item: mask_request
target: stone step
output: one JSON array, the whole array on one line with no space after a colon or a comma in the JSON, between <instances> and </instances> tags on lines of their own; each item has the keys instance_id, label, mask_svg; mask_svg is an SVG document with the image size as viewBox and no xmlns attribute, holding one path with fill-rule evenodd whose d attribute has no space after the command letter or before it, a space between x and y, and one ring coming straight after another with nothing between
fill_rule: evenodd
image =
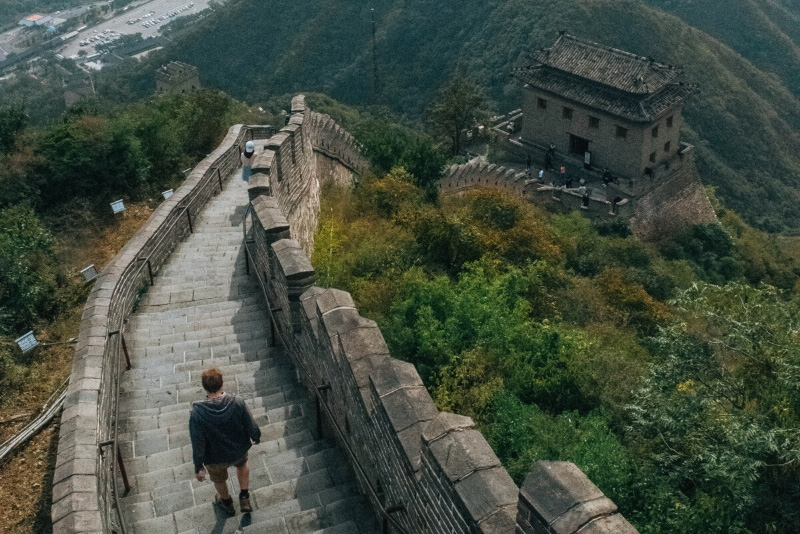
<instances>
[{"instance_id":1,"label":"stone step","mask_svg":"<svg viewBox=\"0 0 800 534\"><path fill-rule=\"evenodd\" d=\"M241 355L234 355L222 358L203 360L197 360L206 364L198 365L196 369L187 369L175 370L176 364L170 363L142 368L135 368L125 372L120 381L121 391L144 388L149 389L159 388L169 385L174 385L186 383L200 384L202 372L207 369L214 367L219 368L226 380L230 377L249 375L261 370L273 369L287 366L287 360L281 355L273 357L269 356L250 362L226 363L237 361L230 359ZM221 366L220 362L227 362Z\"/></svg>"},{"instance_id":2,"label":"stone step","mask_svg":"<svg viewBox=\"0 0 800 534\"><path fill-rule=\"evenodd\" d=\"M194 307L199 304L210 305L232 301L230 300L240 301L246 304L254 304L260 301L260 293L254 292L247 294L239 294L234 297L228 296L205 298L198 300L182 300L185 296L174 297L176 301L172 301L163 303L158 300L149 301L143 300L139 307L145 312L157 312L181 310ZM169 298L172 299L172 293Z\"/></svg>"},{"instance_id":3,"label":"stone step","mask_svg":"<svg viewBox=\"0 0 800 534\"><path fill-rule=\"evenodd\" d=\"M167 385L162 388L138 389L131 391L120 392L120 402L131 409L152 408L160 408L166 406L195 402L205 398L205 392L202 387L193 383L182 389L177 388L176 385ZM293 369L285 367L271 374L267 369L265 375L259 377L225 382L225 391L239 395L256 394L253 396L259 396L264 392L269 391L287 384L294 386L296 382L296 374Z\"/></svg>"},{"instance_id":4,"label":"stone step","mask_svg":"<svg viewBox=\"0 0 800 534\"><path fill-rule=\"evenodd\" d=\"M209 318L222 317L236 314L238 310L244 309L246 310L263 309L263 305L261 301L251 302L244 302L244 299L235 299L227 302L217 303L198 303L193 307L178 311L162 310L147 311L137 310L137 314L128 321L129 325L158 322L178 322L181 317L185 323L187 318Z\"/></svg>"},{"instance_id":5,"label":"stone step","mask_svg":"<svg viewBox=\"0 0 800 534\"><path fill-rule=\"evenodd\" d=\"M132 479L136 476L167 469L173 469L186 463L192 462L192 450L191 446L174 449L151 454L147 456L134 457L122 454L128 474ZM264 438L268 429L264 428L261 442L253 446L249 452L251 458L261 455L276 455L282 452L299 448L303 448L316 443L310 431L306 428L296 431L290 427L287 434L271 439ZM131 494L125 497L122 501L133 502L140 502L141 498L136 495L141 492L134 488Z\"/></svg>"},{"instance_id":6,"label":"stone step","mask_svg":"<svg viewBox=\"0 0 800 534\"><path fill-rule=\"evenodd\" d=\"M353 510L365 509L363 497L352 495L323 491L316 493L311 493L260 508L250 492L254 510L251 514L238 514L229 519L209 501L171 514L140 521L134 524L135 532L139 534L167 534L172 533L199 534L269 533L294 534L304 532L312 532L344 524L343 518L352 523L349 517ZM238 501L234 498L234 505L238 510ZM361 532L376 532L372 531L361 530ZM357 534L360 530L352 531Z\"/></svg>"},{"instance_id":7,"label":"stone step","mask_svg":"<svg viewBox=\"0 0 800 534\"><path fill-rule=\"evenodd\" d=\"M125 372L120 382L127 383L139 379L162 378L162 384L176 383L180 382L198 380L203 370L216 367L222 371L223 375L234 374L261 369L266 369L281 365L285 362L285 358L277 347L269 347L263 355L260 350L257 355L239 353L213 358L192 360L178 363L149 361L147 366L133 368ZM185 373L188 378L184 380L172 376L180 376Z\"/></svg>"},{"instance_id":8,"label":"stone step","mask_svg":"<svg viewBox=\"0 0 800 534\"><path fill-rule=\"evenodd\" d=\"M316 418L306 390L298 381L297 374L283 350L271 346L271 330L262 295L254 277L247 276L241 224L248 201L246 185L234 177L220 194L213 197L194 221L194 233L176 246L168 261L155 273L155 284L139 302L124 331L133 367L121 375L118 443L129 475L134 483L131 493L122 499L123 513L131 534L163 533L184 534L219 534L249 532L355 534L376 533L374 519L357 492L344 455L330 443L312 438ZM188 422L192 402L206 397L199 380L203 370L219 366L225 378L224 390L242 396L262 432L262 441L252 447L249 454L252 513L227 519L211 504L216 491L212 483L195 481ZM229 486L234 495L240 490L232 467Z\"/></svg>"},{"instance_id":9,"label":"stone step","mask_svg":"<svg viewBox=\"0 0 800 534\"><path fill-rule=\"evenodd\" d=\"M146 336L146 345L161 344L161 336L183 336L174 338L175 341L182 341L204 337L213 337L221 335L249 332L254 329L264 329L266 324L264 312L255 308L253 311L247 311L237 315L230 315L222 317L195 320L177 325L173 324L153 324L148 328L142 327L137 329L137 340ZM198 332L206 334L201 337Z\"/></svg>"},{"instance_id":10,"label":"stone step","mask_svg":"<svg viewBox=\"0 0 800 534\"><path fill-rule=\"evenodd\" d=\"M277 378L285 377L296 378L295 368L284 359L283 361L273 360L274 365L237 373L223 373L224 385L223 390L233 392L233 386L246 389L254 387L265 383L269 384ZM180 380L174 378L170 375L147 379L121 381L120 393L130 393L156 391L161 389L174 388L179 392L186 390L192 390L201 386L201 379L202 371L189 372L189 379ZM174 376L185 379L187 372L181 372Z\"/></svg>"},{"instance_id":11,"label":"stone step","mask_svg":"<svg viewBox=\"0 0 800 534\"><path fill-rule=\"evenodd\" d=\"M187 415L191 407L191 402L185 401L180 403L170 404L163 404L159 406L149 406L144 403L140 403L128 405L121 405L120 410L121 416L128 417L143 417L155 415L161 415L177 411L184 411ZM268 397L276 394L282 391L286 396L293 394L299 387L295 380L289 383L283 384L270 389L264 389L255 394L241 395L249 406L253 406L257 405L259 397Z\"/></svg>"},{"instance_id":12,"label":"stone step","mask_svg":"<svg viewBox=\"0 0 800 534\"><path fill-rule=\"evenodd\" d=\"M270 339L258 337L262 334L235 334L202 340L190 341L170 345L151 347L143 352L137 348L135 352L129 352L133 368L146 367L153 365L162 366L170 364L176 365L175 370L181 370L186 367L177 367L178 364L201 360L201 361L219 359L230 356L242 355L242 361L253 361L266 356L270 353ZM251 336L255 339L245 339Z\"/></svg>"},{"instance_id":13,"label":"stone step","mask_svg":"<svg viewBox=\"0 0 800 534\"><path fill-rule=\"evenodd\" d=\"M177 411L157 415L131 416L120 421L119 432L123 435L127 433L158 429L170 429L184 422L188 426L188 413ZM268 395L264 395L250 399L244 399L254 417L266 414L271 410L278 409L302 399L303 391L300 386L295 385ZM273 417L274 421L269 422L277 422L277 418Z\"/></svg>"}]
</instances>

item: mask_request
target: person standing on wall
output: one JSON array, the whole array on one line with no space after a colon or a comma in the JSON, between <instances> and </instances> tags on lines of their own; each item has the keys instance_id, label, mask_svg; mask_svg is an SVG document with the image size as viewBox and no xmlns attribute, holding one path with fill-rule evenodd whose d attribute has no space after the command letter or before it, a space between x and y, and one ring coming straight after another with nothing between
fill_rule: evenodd
<instances>
[{"instance_id":1,"label":"person standing on wall","mask_svg":"<svg viewBox=\"0 0 800 534\"><path fill-rule=\"evenodd\" d=\"M255 147L253 141L248 141L245 146L245 151L240 154L240 158L242 165L242 178L244 182L249 182L249 178L251 174L252 169L252 165L255 159Z\"/></svg>"},{"instance_id":2,"label":"person standing on wall","mask_svg":"<svg viewBox=\"0 0 800 534\"><path fill-rule=\"evenodd\" d=\"M223 379L221 371L215 367L203 372L201 376L202 385L207 394L205 400L193 403L190 416L189 428L196 479L203 483L207 471L217 491L214 504L229 516L235 515L233 500L228 489L228 467L235 466L240 489L239 498L241 513L248 513L252 511L249 495L249 477L248 452L252 445L260 443L261 431L240 397L222 391Z\"/></svg>"}]
</instances>

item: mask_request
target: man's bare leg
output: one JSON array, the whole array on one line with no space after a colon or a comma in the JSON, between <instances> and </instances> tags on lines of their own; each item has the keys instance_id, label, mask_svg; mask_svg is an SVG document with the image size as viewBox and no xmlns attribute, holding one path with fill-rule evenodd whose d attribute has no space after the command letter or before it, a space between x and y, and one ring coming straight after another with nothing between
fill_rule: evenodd
<instances>
[{"instance_id":1,"label":"man's bare leg","mask_svg":"<svg viewBox=\"0 0 800 534\"><path fill-rule=\"evenodd\" d=\"M246 461L242 466L236 467L236 471L238 482L239 482L240 490L249 490L249 474L250 476L249 462Z\"/></svg>"},{"instance_id":2,"label":"man's bare leg","mask_svg":"<svg viewBox=\"0 0 800 534\"><path fill-rule=\"evenodd\" d=\"M228 487L227 481L225 482L214 482L214 485L221 499L226 500L230 498L230 495Z\"/></svg>"}]
</instances>

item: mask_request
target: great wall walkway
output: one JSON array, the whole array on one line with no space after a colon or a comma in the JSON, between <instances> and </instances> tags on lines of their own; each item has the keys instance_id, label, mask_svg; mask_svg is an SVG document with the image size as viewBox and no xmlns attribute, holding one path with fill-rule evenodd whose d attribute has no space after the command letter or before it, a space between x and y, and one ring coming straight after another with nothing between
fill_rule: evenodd
<instances>
[{"instance_id":1,"label":"great wall walkway","mask_svg":"<svg viewBox=\"0 0 800 534\"><path fill-rule=\"evenodd\" d=\"M120 401L120 447L133 489L121 500L128 531L137 534L220 534L238 532L357 534L374 532L372 513L357 492L342 453L327 442L313 438L314 414L304 404L304 395L291 364L278 347L269 347L270 331L258 285L246 274L241 225L248 201L246 186L236 174L217 197L211 199L194 225L194 233L176 248L127 326L133 368L122 378ZM262 441L250 450L250 488L253 513L227 518L212 505L215 491L212 483L195 481L188 430L190 403L204 398L199 373L210 367L220 367L225 377L224 390L244 397L262 431ZM230 483L235 497L239 491L234 469L230 468Z\"/></svg>"}]
</instances>

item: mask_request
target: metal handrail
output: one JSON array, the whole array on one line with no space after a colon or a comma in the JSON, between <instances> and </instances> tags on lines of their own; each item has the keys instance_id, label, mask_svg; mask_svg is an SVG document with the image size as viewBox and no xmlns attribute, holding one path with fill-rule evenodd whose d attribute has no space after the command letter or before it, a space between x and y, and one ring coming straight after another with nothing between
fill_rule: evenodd
<instances>
[{"instance_id":1,"label":"metal handrail","mask_svg":"<svg viewBox=\"0 0 800 534\"><path fill-rule=\"evenodd\" d=\"M207 192L214 181L214 174L219 172L223 160L237 153L241 142L236 142L216 161L216 165L209 168L196 186L183 198L183 207L170 212L171 221L155 230L153 237L159 236L154 241L148 240L141 249L148 250L147 255L128 265L120 276L109 301L120 303L117 330L121 332L127 315L126 309L133 306L132 295L138 292L139 285L136 281L141 277L144 268L148 267L148 273L152 273L152 260L155 255L165 252L161 249L166 237L180 238L175 229L186 214L190 233L192 232L191 221L191 208L195 207L199 197ZM110 355L110 369L112 385L111 397L107 400L110 404L106 422L102 424L101 430L108 427L108 420L113 418L110 439L101 442L101 480L103 469L102 446L112 445L110 459L112 463L111 470L112 479L111 484L119 530L123 534L127 534L127 528L121 509L117 479L120 463L118 443L118 414L120 386L119 382L120 348L124 342L121 333L114 347L107 344L105 352ZM253 128L245 126L238 136L248 135L253 138ZM103 512L107 518L104 522L108 525L110 511L106 508ZM109 309L109 320L117 313ZM221 191L221 177L218 177ZM152 286L152 274L149 278ZM109 325L109 332L113 328ZM106 401L101 398L101 403Z\"/></svg>"},{"instance_id":2,"label":"metal handrail","mask_svg":"<svg viewBox=\"0 0 800 534\"><path fill-rule=\"evenodd\" d=\"M378 492L373 485L365 469L345 437L345 434L334 416L333 412L322 392L330 388L330 384L315 385L310 373L301 365L296 365L296 367L305 378L306 384L311 385L318 405L323 407L331 423L353 464L356 468L357 473L369 491L371 499L377 507L385 523L390 523L401 534L408 534L408 532L391 514L404 509L403 505L397 505L386 507L381 502ZM266 282L257 268L254 270L259 281L273 328L273 335L276 331L282 346L295 362L299 362L299 357L294 354L275 318L266 289ZM245 261L251 260L255 257L249 246L255 242L247 240L247 214L252 214L253 210L252 204L248 203L248 207L244 214L243 223L244 244L246 255Z\"/></svg>"}]
</instances>

